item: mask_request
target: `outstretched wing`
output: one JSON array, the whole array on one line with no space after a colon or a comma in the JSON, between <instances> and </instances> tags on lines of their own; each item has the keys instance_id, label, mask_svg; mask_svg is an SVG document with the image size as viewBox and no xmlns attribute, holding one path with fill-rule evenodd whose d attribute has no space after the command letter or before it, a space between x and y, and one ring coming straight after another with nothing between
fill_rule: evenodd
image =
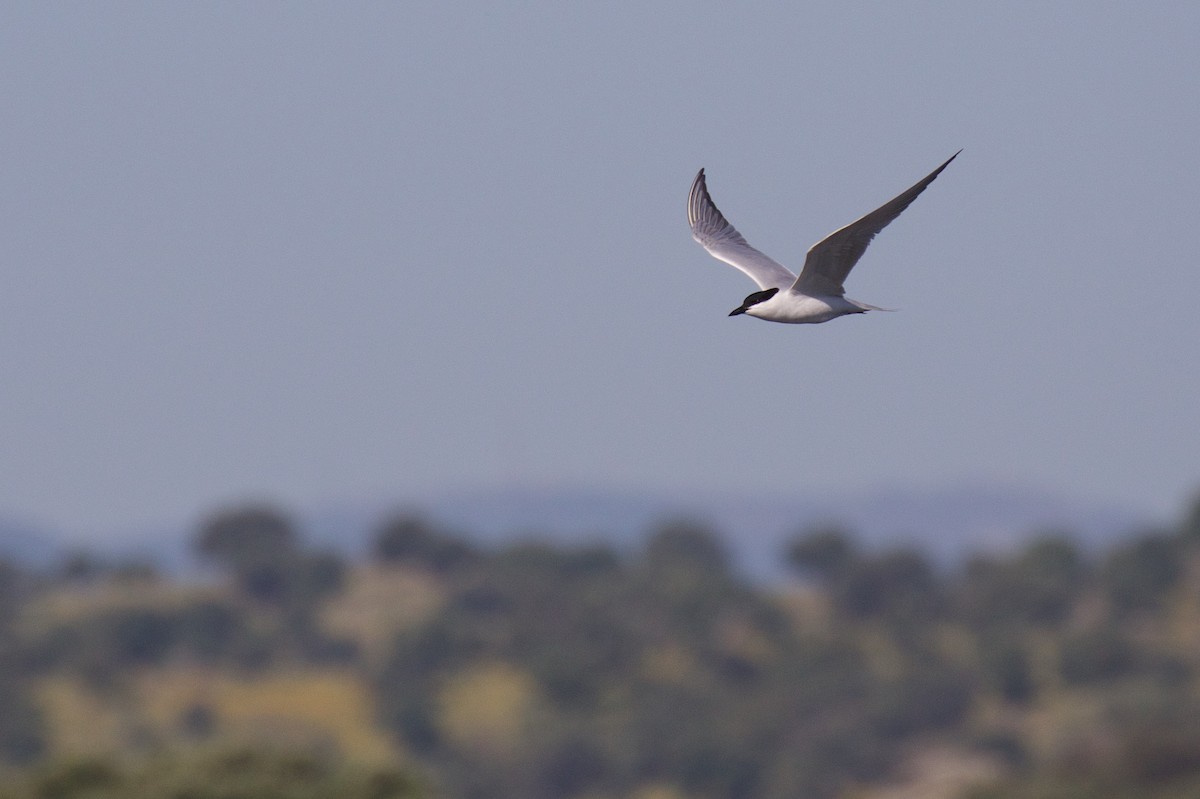
<instances>
[{"instance_id":1,"label":"outstretched wing","mask_svg":"<svg viewBox=\"0 0 1200 799\"><path fill-rule=\"evenodd\" d=\"M884 205L829 235L811 247L807 254L804 266L792 287L795 291L809 295L842 296L844 292L843 284L847 275L862 256L875 235L901 214L954 159L957 153L916 184Z\"/></svg>"},{"instance_id":2,"label":"outstretched wing","mask_svg":"<svg viewBox=\"0 0 1200 799\"><path fill-rule=\"evenodd\" d=\"M761 289L775 288L784 289L796 282L796 277L792 272L748 244L744 237L727 221L712 201L706 186L704 170L700 169L693 183L688 198L688 219L694 239L698 242L713 256L739 269L756 282Z\"/></svg>"}]
</instances>

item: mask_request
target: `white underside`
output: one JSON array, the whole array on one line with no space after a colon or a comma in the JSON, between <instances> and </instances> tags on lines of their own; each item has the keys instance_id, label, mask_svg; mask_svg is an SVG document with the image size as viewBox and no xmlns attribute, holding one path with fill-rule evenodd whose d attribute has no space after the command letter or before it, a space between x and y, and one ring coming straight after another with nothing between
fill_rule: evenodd
<instances>
[{"instance_id":1,"label":"white underside","mask_svg":"<svg viewBox=\"0 0 1200 799\"><path fill-rule=\"evenodd\" d=\"M783 323L798 324L820 323L848 314L862 313L875 307L841 297L832 296L818 297L805 295L789 290L784 290L767 300L752 306L746 310L746 314L765 320Z\"/></svg>"}]
</instances>

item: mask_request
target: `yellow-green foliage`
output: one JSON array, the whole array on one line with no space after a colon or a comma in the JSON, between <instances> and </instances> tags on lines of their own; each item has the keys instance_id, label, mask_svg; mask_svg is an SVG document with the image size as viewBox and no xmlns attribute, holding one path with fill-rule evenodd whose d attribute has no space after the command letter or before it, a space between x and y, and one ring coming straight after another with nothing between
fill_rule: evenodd
<instances>
[{"instance_id":1,"label":"yellow-green foliage","mask_svg":"<svg viewBox=\"0 0 1200 799\"><path fill-rule=\"evenodd\" d=\"M653 784L639 788L631 795L630 799L688 799L685 795L673 786L662 784Z\"/></svg>"},{"instance_id":2,"label":"yellow-green foliage","mask_svg":"<svg viewBox=\"0 0 1200 799\"><path fill-rule=\"evenodd\" d=\"M440 694L440 726L448 737L457 744L482 754L505 760L520 751L521 740L536 706L536 686L530 674L503 663L489 663L473 667L449 678Z\"/></svg>"},{"instance_id":3,"label":"yellow-green foliage","mask_svg":"<svg viewBox=\"0 0 1200 799\"><path fill-rule=\"evenodd\" d=\"M640 672L644 678L655 682L668 683L681 682L697 672L699 668L695 658L687 648L676 643L667 643L662 645L648 648L641 659Z\"/></svg>"},{"instance_id":4,"label":"yellow-green foliage","mask_svg":"<svg viewBox=\"0 0 1200 799\"><path fill-rule=\"evenodd\" d=\"M352 671L310 670L246 677L220 671L177 667L147 671L130 678L118 695L100 695L76 679L58 677L42 680L38 694L47 717L52 752L65 755L99 754L125 750L146 742L187 742L182 720L194 708L204 708L214 721L213 735L219 739L321 748L352 754L358 761L391 763L398 755L389 738L376 726L367 686Z\"/></svg>"},{"instance_id":5,"label":"yellow-green foliage","mask_svg":"<svg viewBox=\"0 0 1200 799\"><path fill-rule=\"evenodd\" d=\"M994 758L951 745L935 745L914 751L898 769L899 778L884 785L853 791L847 799L958 799L978 786L993 783L1003 774L1003 768Z\"/></svg>"},{"instance_id":6,"label":"yellow-green foliage","mask_svg":"<svg viewBox=\"0 0 1200 799\"><path fill-rule=\"evenodd\" d=\"M116 704L87 689L80 679L68 677L52 677L41 680L34 691L43 715L50 753L62 755L77 755L118 752L126 743L128 728L124 703Z\"/></svg>"},{"instance_id":7,"label":"yellow-green foliage","mask_svg":"<svg viewBox=\"0 0 1200 799\"><path fill-rule=\"evenodd\" d=\"M386 654L396 632L413 627L429 617L439 608L444 599L444 589L431 575L406 568L373 565L356 569L349 573L346 587L340 595L331 598L321 615L322 626L331 633L350 638L358 645L369 663L375 663Z\"/></svg>"},{"instance_id":8,"label":"yellow-green foliage","mask_svg":"<svg viewBox=\"0 0 1200 799\"><path fill-rule=\"evenodd\" d=\"M0 783L0 799L166 799L170 797L201 799L416 799L426 795L412 774L392 768L367 768L308 753L249 748L183 754L159 754L146 760L136 761L92 757L47 763L18 778Z\"/></svg>"},{"instance_id":9,"label":"yellow-green foliage","mask_svg":"<svg viewBox=\"0 0 1200 799\"><path fill-rule=\"evenodd\" d=\"M737 615L728 615L718 620L714 630L715 645L722 655L761 667L766 666L774 660L777 654L777 648L767 635L746 619Z\"/></svg>"},{"instance_id":10,"label":"yellow-green foliage","mask_svg":"<svg viewBox=\"0 0 1200 799\"><path fill-rule=\"evenodd\" d=\"M142 686L147 707L159 706L158 719L178 718L188 707L208 700L222 735L238 738L260 739L265 735L270 740L331 743L340 751L354 754L358 760L387 761L396 755L390 742L375 726L367 687L354 673L337 671L296 671L248 678L225 674L184 673L177 675L167 672L160 677L144 680Z\"/></svg>"},{"instance_id":11,"label":"yellow-green foliage","mask_svg":"<svg viewBox=\"0 0 1200 799\"><path fill-rule=\"evenodd\" d=\"M92 584L68 586L43 594L25 604L19 618L20 628L27 634L35 634L55 626L88 619L104 612L151 608L158 610L176 609L191 603L220 597L224 594L220 588L205 586L195 586L149 580L120 581L108 580Z\"/></svg>"},{"instance_id":12,"label":"yellow-green foliage","mask_svg":"<svg viewBox=\"0 0 1200 799\"><path fill-rule=\"evenodd\" d=\"M886 629L878 625L863 625L857 640L858 645L874 673L880 678L885 680L894 679L903 674L908 663L904 653Z\"/></svg>"}]
</instances>

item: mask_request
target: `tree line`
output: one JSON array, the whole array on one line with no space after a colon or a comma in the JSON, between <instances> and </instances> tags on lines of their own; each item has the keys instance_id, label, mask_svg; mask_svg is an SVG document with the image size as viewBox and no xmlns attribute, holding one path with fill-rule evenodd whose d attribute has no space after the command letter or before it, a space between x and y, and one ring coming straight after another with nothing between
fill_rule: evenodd
<instances>
[{"instance_id":1,"label":"tree line","mask_svg":"<svg viewBox=\"0 0 1200 799\"><path fill-rule=\"evenodd\" d=\"M977 556L954 568L939 567L917 549L862 549L850 532L834 527L801 530L781 553L796 579L787 585L753 583L737 569L719 534L700 523L678 519L656 527L635 550L527 541L486 548L417 514L398 514L378 527L367 565L309 547L288 515L273 507L235 507L218 512L199 525L192 547L219 579L218 590L167 606L133 603L38 627L23 619L21 610L56 592L96 583L150 584L168 579L146 564L107 564L79 552L42 573L0 563L0 759L20 767L52 757L33 686L47 674L75 675L97 692L119 692L131 670L166 669L181 663L254 673L302 666L348 668L368 686L378 723L439 795L460 799L506 796L552 799L649 796L748 799L840 796L853 787L891 780L914 747L940 740L992 759L1006 776L975 794L990 799L1091 796L1174 796L1200 790L1200 698L1200 506L1198 502L1170 528L1140 531L1107 552L1087 552L1061 533L1038 536L1015 552ZM324 612L350 589L366 567L386 576L419 575L435 596L426 614L382 632L369 658L364 639L328 625ZM220 726L199 706L188 722L198 741ZM1049 718L1054 735L1032 735L1030 717ZM1087 720L1074 722L1071 709L1087 706Z\"/></svg>"}]
</instances>

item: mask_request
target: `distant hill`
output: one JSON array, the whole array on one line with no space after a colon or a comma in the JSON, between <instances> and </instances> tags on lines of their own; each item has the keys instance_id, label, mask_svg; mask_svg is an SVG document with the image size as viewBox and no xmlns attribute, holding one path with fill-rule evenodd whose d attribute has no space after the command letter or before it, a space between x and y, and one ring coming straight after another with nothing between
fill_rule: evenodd
<instances>
[{"instance_id":1,"label":"distant hill","mask_svg":"<svg viewBox=\"0 0 1200 799\"><path fill-rule=\"evenodd\" d=\"M941 562L953 562L977 552L1010 550L1036 534L1052 530L1067 533L1087 548L1100 547L1147 526L1149 513L1133 507L1077 499L1031 488L965 486L935 490L896 489L818 496L678 494L674 495L570 488L498 489L454 492L409 503L321 510L307 517L311 535L327 544L362 552L373 529L389 510L416 510L483 543L497 543L524 537L542 538L560 542L599 540L622 546L635 546L655 524L682 517L710 525L728 544L744 567L759 576L777 573L780 549L788 538L805 528L825 524L841 524L868 547L916 546Z\"/></svg>"},{"instance_id":2,"label":"distant hill","mask_svg":"<svg viewBox=\"0 0 1200 799\"><path fill-rule=\"evenodd\" d=\"M636 546L653 526L665 520L683 518L707 524L722 536L745 569L761 577L778 574L780 549L788 538L804 528L824 524L841 524L868 547L916 546L941 562L951 563L976 552L1009 550L1041 531L1066 531L1087 548L1101 547L1147 526L1149 514L1135 507L1080 499L1029 487L961 486L934 490L896 489L821 495L675 494L581 488L505 488L458 491L409 499L332 503L307 509L288 508L312 543L355 557L366 553L378 524L394 512L415 511L487 546L527 537L563 543L601 541L622 547ZM107 533L98 554L151 559L174 571L191 567L188 545L196 520L154 529ZM0 554L8 547L24 553L21 559L47 560L60 541L0 525Z\"/></svg>"}]
</instances>

